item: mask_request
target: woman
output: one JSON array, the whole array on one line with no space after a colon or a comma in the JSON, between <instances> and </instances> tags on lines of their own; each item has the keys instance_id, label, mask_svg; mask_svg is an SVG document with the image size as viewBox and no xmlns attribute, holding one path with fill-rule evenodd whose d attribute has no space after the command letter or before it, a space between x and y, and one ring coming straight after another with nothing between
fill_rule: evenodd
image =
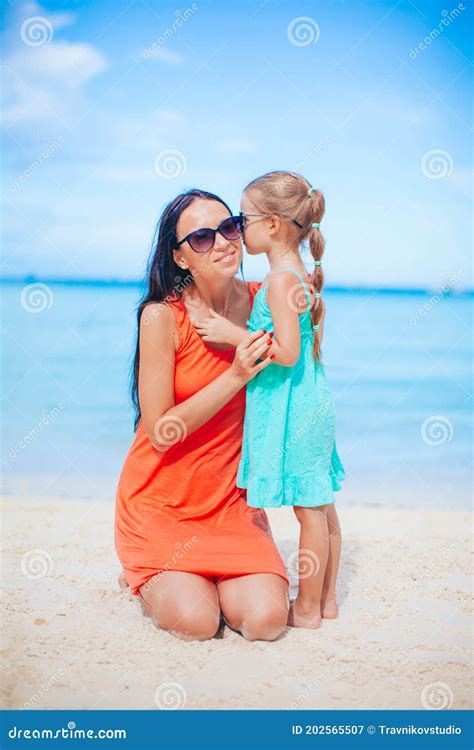
<instances>
[{"instance_id":1,"label":"woman","mask_svg":"<svg viewBox=\"0 0 474 750\"><path fill-rule=\"evenodd\" d=\"M126 580L133 593L139 595L155 625L187 639L209 639L217 633L221 612L228 625L249 640L274 640L285 630L288 614L288 581L283 563L274 544L264 510L246 506L244 490L237 488L235 483L241 448L246 383L271 362L266 354L270 341L265 331L249 332L237 348L217 346L200 338L195 327L212 309L244 327L259 283L243 283L234 277L242 261L241 224L221 198L198 189L179 195L166 208L159 222L155 247L148 266L148 290L138 308L138 337L133 370L132 396L136 409L136 434L120 476L116 501L115 542Z\"/></svg>"}]
</instances>

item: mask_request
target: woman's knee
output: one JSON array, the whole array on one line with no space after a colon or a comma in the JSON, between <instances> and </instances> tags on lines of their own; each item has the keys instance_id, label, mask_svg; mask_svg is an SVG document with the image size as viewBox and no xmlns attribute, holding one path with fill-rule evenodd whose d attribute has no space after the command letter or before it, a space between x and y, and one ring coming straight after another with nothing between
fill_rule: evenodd
<instances>
[{"instance_id":1,"label":"woman's knee","mask_svg":"<svg viewBox=\"0 0 474 750\"><path fill-rule=\"evenodd\" d=\"M206 607L200 610L194 607L188 609L184 606L176 606L172 609L169 609L165 612L152 614L152 620L156 627L166 631L186 640L207 640L213 638L216 634L219 628L220 620L220 616L218 611L210 607Z\"/></svg>"},{"instance_id":2,"label":"woman's knee","mask_svg":"<svg viewBox=\"0 0 474 750\"><path fill-rule=\"evenodd\" d=\"M213 638L216 634L219 628L220 619L218 613L212 613L210 612L197 614L192 612L175 618L169 619L161 627L171 633L185 640L207 640Z\"/></svg>"},{"instance_id":3,"label":"woman's knee","mask_svg":"<svg viewBox=\"0 0 474 750\"><path fill-rule=\"evenodd\" d=\"M217 591L208 582L199 580L197 576L189 586L189 575L176 575L172 580L169 574L164 574L161 578L157 576L150 586L144 586L140 591L146 614L148 614L157 628L170 632L181 638L189 640L206 640L214 637L219 628L220 620L220 612Z\"/></svg>"},{"instance_id":4,"label":"woman's knee","mask_svg":"<svg viewBox=\"0 0 474 750\"><path fill-rule=\"evenodd\" d=\"M249 641L260 640L271 641L275 640L282 635L286 628L288 615L287 607L276 607L260 609L248 616L242 623L239 629L244 638Z\"/></svg>"}]
</instances>

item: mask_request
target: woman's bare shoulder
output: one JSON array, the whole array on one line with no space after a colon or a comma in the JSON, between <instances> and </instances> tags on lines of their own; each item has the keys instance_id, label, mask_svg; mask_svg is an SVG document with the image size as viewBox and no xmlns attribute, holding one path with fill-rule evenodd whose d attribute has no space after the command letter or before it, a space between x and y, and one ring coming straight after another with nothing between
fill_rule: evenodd
<instances>
[{"instance_id":1,"label":"woman's bare shoulder","mask_svg":"<svg viewBox=\"0 0 474 750\"><path fill-rule=\"evenodd\" d=\"M155 346L166 342L169 337L173 337L175 351L179 343L179 337L177 328L176 315L173 303L164 301L162 302L150 302L143 308L140 320L140 333L142 338L150 338L153 342Z\"/></svg>"},{"instance_id":2,"label":"woman's bare shoulder","mask_svg":"<svg viewBox=\"0 0 474 750\"><path fill-rule=\"evenodd\" d=\"M156 327L168 326L175 321L175 315L172 304L167 301L153 302L153 301L146 304L143 309L140 320L140 324L144 326L154 325Z\"/></svg>"}]
</instances>

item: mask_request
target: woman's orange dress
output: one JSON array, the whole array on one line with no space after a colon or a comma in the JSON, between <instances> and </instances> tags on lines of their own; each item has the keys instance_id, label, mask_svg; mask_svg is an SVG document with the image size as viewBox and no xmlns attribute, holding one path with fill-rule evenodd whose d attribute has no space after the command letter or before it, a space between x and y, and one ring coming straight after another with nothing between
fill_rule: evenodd
<instances>
[{"instance_id":1,"label":"woman's orange dress","mask_svg":"<svg viewBox=\"0 0 474 750\"><path fill-rule=\"evenodd\" d=\"M115 543L117 552L133 594L138 594L140 587L160 570L183 571L213 577L266 573L278 574L288 583L284 564L273 541L265 510L249 507L246 502L246 490L236 487L236 475L241 453L246 388L242 388L218 413L182 441L162 453L154 448L147 437L141 420L124 464L117 487L115 521ZM234 349L216 349L203 342L192 324L183 301L179 300L169 303L175 315L179 337L174 378L175 402L180 403L202 389L230 366L234 356ZM251 303L260 283L248 282Z\"/></svg>"}]
</instances>

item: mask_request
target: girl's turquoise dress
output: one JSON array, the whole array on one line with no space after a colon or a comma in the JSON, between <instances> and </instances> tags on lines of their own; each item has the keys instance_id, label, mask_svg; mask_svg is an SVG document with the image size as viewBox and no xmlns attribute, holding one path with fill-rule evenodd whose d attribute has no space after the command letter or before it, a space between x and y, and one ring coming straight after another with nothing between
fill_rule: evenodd
<instances>
[{"instance_id":1,"label":"girl's turquoise dress","mask_svg":"<svg viewBox=\"0 0 474 750\"><path fill-rule=\"evenodd\" d=\"M306 294L308 309L299 315L301 346L299 359L292 368L272 363L262 370L247 384L242 453L237 475L237 487L247 488L247 503L254 507L278 507L284 505L295 505L312 507L335 502L334 491L340 490L345 471L337 451L335 439L335 404L327 383L323 365L314 361L312 353L313 335L310 313L310 296L302 277L295 269L287 268L298 276ZM266 294L267 284L257 291L247 327L249 331L265 329L270 332L274 329Z\"/></svg>"}]
</instances>

